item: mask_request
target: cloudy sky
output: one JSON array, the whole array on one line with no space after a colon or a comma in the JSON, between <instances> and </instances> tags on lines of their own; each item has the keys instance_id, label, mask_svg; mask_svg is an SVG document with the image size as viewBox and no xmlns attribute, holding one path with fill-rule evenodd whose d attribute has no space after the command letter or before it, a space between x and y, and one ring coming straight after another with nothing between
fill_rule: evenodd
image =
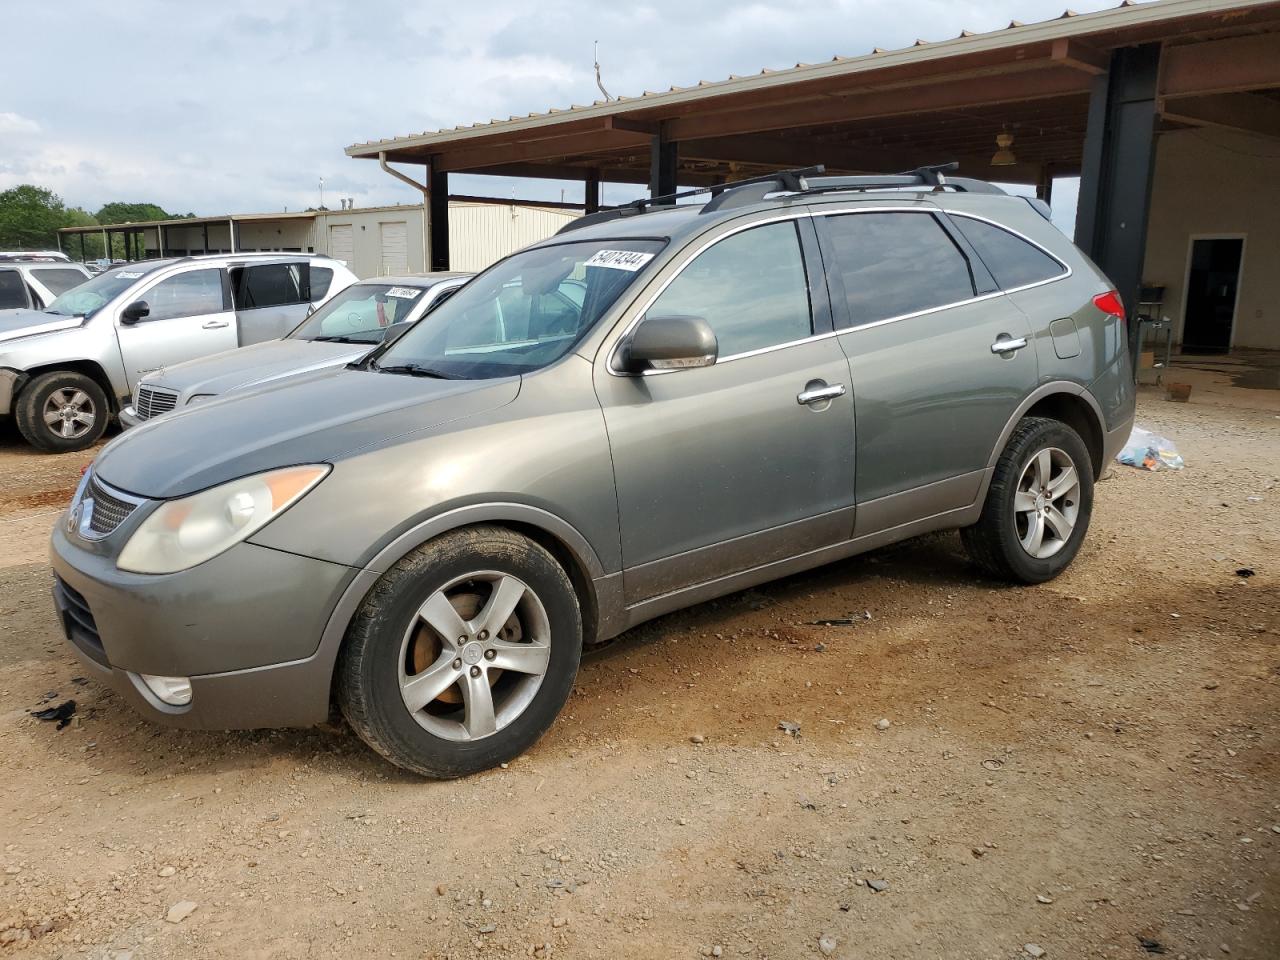
<instances>
[{"instance_id":1,"label":"cloudy sky","mask_svg":"<svg viewBox=\"0 0 1280 960\"><path fill-rule=\"evenodd\" d=\"M397 2L381 0L227 0L201 4L183 0L64 0L58 3L6 3L6 20L10 41L0 71L0 190L24 181L51 187L68 203L94 210L107 201L152 201L171 211L204 214L300 209L318 202L318 179L324 177L327 200L349 195L360 205L416 201L416 193L383 174L373 162L348 159L342 150L351 143L592 101L596 96L591 45L597 40L607 89L625 95L824 59L955 36L963 28L981 31L1058 16L1068 0L785 0L739 4L682 0L618 3L550 0L485 0L479 3ZM454 191L555 200L562 185L474 177L455 178ZM1113 1L1071 0L1079 13L1116 5ZM606 201L634 196L631 188L618 188ZM1074 200L1061 190L1056 207Z\"/></svg>"}]
</instances>

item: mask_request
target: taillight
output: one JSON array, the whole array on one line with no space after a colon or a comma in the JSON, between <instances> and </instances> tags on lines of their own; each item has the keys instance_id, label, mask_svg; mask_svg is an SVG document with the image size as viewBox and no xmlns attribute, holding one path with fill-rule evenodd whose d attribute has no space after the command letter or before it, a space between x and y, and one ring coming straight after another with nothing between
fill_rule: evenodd
<instances>
[{"instance_id":1,"label":"taillight","mask_svg":"<svg viewBox=\"0 0 1280 960\"><path fill-rule=\"evenodd\" d=\"M1093 297L1093 304L1107 314L1115 317L1124 323L1125 319L1125 310L1122 302L1118 294L1114 289Z\"/></svg>"}]
</instances>

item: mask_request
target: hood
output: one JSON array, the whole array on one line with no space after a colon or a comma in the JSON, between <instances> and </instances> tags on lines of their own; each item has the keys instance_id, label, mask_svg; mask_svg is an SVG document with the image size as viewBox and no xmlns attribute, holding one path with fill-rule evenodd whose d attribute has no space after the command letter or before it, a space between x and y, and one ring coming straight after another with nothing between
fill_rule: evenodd
<instances>
[{"instance_id":1,"label":"hood","mask_svg":"<svg viewBox=\"0 0 1280 960\"><path fill-rule=\"evenodd\" d=\"M376 344L353 344L297 339L280 339L231 350L166 367L143 378L148 386L156 386L174 390L181 395L207 394L220 395L242 387L261 384L278 378L346 364L361 357L375 348Z\"/></svg>"},{"instance_id":2,"label":"hood","mask_svg":"<svg viewBox=\"0 0 1280 960\"><path fill-rule=\"evenodd\" d=\"M69 317L33 310L18 309L0 311L0 342L12 340L23 337L77 327L83 324L84 318L77 316Z\"/></svg>"},{"instance_id":3,"label":"hood","mask_svg":"<svg viewBox=\"0 0 1280 960\"><path fill-rule=\"evenodd\" d=\"M208 401L128 430L105 447L94 463L94 472L109 484L141 497L165 499L182 496L237 478L288 465L331 462L356 449L424 431L507 404L519 393L520 377L481 381L439 380L340 368L304 375Z\"/></svg>"}]
</instances>

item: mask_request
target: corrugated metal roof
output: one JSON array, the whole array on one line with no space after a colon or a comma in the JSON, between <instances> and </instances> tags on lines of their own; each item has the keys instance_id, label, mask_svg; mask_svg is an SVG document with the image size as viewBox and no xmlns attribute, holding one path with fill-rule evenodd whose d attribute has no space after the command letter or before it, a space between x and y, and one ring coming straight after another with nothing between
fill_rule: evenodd
<instances>
[{"instance_id":1,"label":"corrugated metal roof","mask_svg":"<svg viewBox=\"0 0 1280 960\"><path fill-rule=\"evenodd\" d=\"M690 87L671 86L666 92L646 91L638 96L621 96L609 101L596 100L591 104L551 109L547 111L409 135L368 141L347 147L348 156L375 157L378 153L540 127L568 120L612 116L633 110L674 105L727 93L738 93L794 82L855 73L1026 44L1087 35L1131 27L1156 24L1185 17L1242 10L1270 5L1275 0L1158 0L1142 3L1124 0L1116 8L1082 15L1068 9L1056 18L1028 25L1013 19L1006 28L979 34L964 29L956 38L934 42L918 39L911 46L895 50L876 48L869 54L858 56L836 56L822 63L797 63L795 67L778 70L766 68L751 76L732 75L720 81L701 81Z\"/></svg>"}]
</instances>

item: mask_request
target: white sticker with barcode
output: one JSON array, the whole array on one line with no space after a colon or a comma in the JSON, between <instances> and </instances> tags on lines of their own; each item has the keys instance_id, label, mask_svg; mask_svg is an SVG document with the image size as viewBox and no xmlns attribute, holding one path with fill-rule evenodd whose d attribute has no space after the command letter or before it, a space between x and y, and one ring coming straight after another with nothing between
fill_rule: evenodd
<instances>
[{"instance_id":1,"label":"white sticker with barcode","mask_svg":"<svg viewBox=\"0 0 1280 960\"><path fill-rule=\"evenodd\" d=\"M590 267L595 266L634 272L639 270L653 258L654 254L641 252L621 250L606 250L599 250L587 260L585 266Z\"/></svg>"},{"instance_id":2,"label":"white sticker with barcode","mask_svg":"<svg viewBox=\"0 0 1280 960\"><path fill-rule=\"evenodd\" d=\"M401 299L412 300L417 298L422 293L421 289L401 287L392 287L387 292L387 296Z\"/></svg>"},{"instance_id":3,"label":"white sticker with barcode","mask_svg":"<svg viewBox=\"0 0 1280 960\"><path fill-rule=\"evenodd\" d=\"M127 279L129 280L141 278L144 274L142 272L124 271L116 273L117 279Z\"/></svg>"}]
</instances>

